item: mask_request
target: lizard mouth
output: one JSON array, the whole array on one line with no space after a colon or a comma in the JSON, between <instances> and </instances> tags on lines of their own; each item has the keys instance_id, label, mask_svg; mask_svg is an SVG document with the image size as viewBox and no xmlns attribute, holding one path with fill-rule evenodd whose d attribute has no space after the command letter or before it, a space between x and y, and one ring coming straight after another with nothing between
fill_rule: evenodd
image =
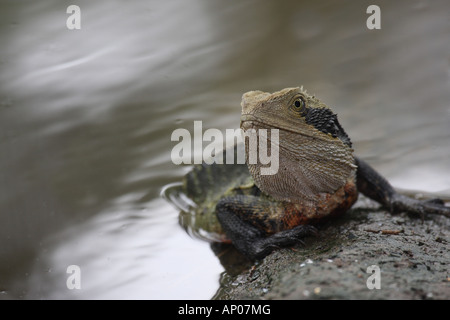
<instances>
[{"instance_id":1,"label":"lizard mouth","mask_svg":"<svg viewBox=\"0 0 450 320\"><path fill-rule=\"evenodd\" d=\"M240 120L240 127L245 131L250 129L254 129L258 126L255 125L258 123L262 123L262 121L258 118L252 114L242 114Z\"/></svg>"},{"instance_id":2,"label":"lizard mouth","mask_svg":"<svg viewBox=\"0 0 450 320\"><path fill-rule=\"evenodd\" d=\"M270 130L273 129L283 129L276 126L274 126L267 124L267 122L253 114L242 114L240 120L240 128L245 131L252 129L257 129L255 130L264 129Z\"/></svg>"},{"instance_id":3,"label":"lizard mouth","mask_svg":"<svg viewBox=\"0 0 450 320\"><path fill-rule=\"evenodd\" d=\"M258 120L258 118L252 114L242 114L240 120L241 118L241 122L249 121L253 121Z\"/></svg>"}]
</instances>

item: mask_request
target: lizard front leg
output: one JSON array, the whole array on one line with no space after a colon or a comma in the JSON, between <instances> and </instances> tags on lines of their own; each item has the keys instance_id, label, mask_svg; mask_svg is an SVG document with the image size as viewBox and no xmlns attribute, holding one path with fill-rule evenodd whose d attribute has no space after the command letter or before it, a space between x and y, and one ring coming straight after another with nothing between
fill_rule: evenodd
<instances>
[{"instance_id":1,"label":"lizard front leg","mask_svg":"<svg viewBox=\"0 0 450 320\"><path fill-rule=\"evenodd\" d=\"M397 193L387 180L378 173L364 161L358 158L354 158L358 167L357 172L357 187L359 191L368 197L378 202L385 207L392 213L408 212L420 215L422 217L427 214L438 214L450 217L450 207L446 207L441 199L433 199L424 201L413 199L404 195Z\"/></svg>"},{"instance_id":2,"label":"lizard front leg","mask_svg":"<svg viewBox=\"0 0 450 320\"><path fill-rule=\"evenodd\" d=\"M227 236L232 242L237 249L251 259L260 259L267 255L276 248L290 246L300 242L302 238L315 233L315 228L308 225L297 225L292 212L286 212L286 206L283 202L273 201L254 196L237 195L220 200L216 207L217 216Z\"/></svg>"}]
</instances>

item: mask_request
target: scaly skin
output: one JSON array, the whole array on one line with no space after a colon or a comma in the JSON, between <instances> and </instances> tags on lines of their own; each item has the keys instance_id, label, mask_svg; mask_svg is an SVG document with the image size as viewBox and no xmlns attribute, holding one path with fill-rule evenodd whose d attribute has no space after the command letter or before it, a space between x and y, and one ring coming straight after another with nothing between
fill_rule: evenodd
<instances>
[{"instance_id":1,"label":"scaly skin","mask_svg":"<svg viewBox=\"0 0 450 320\"><path fill-rule=\"evenodd\" d=\"M204 165L186 176L184 186L187 195L197 203L207 200L211 212L215 212L222 228L215 231L227 235L220 240L231 241L237 249L252 259L262 258L276 248L287 246L300 242L302 238L316 231L313 225L324 219L344 213L355 203L359 192L380 203L393 213L407 211L423 216L430 213L450 216L450 208L445 206L441 200L420 201L398 194L387 181L365 162L354 157L350 139L339 123L336 116L323 102L308 94L301 88L289 88L273 93L253 91L243 94L242 105L241 127L244 132L250 129L279 129L279 171L273 175L260 175L262 164L247 164L248 170L241 165ZM214 192L214 183L223 183L216 180L223 178L226 182L221 193ZM199 216L207 217L204 210ZM249 151L246 144L247 157ZM201 188L194 187L197 183Z\"/></svg>"}]
</instances>

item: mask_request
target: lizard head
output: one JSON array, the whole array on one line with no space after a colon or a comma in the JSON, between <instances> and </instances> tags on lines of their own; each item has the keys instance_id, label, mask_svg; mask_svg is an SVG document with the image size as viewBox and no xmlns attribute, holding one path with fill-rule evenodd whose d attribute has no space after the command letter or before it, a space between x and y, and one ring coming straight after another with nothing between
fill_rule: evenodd
<instances>
[{"instance_id":1,"label":"lizard head","mask_svg":"<svg viewBox=\"0 0 450 320\"><path fill-rule=\"evenodd\" d=\"M253 124L258 121L270 125L302 134L310 135L314 132L320 132L331 137L339 139L350 148L352 145L350 139L341 126L338 121L337 116L328 106L315 97L310 95L302 88L287 88L271 94L266 92L258 91L251 91L244 94L242 100L241 128L245 130L248 126Z\"/></svg>"},{"instance_id":2,"label":"lizard head","mask_svg":"<svg viewBox=\"0 0 450 320\"><path fill-rule=\"evenodd\" d=\"M324 103L301 88L285 88L279 92L270 93L259 91L251 91L244 94L242 100L241 128L245 134L248 130L253 129L257 131L261 129L278 129L279 135L279 141L273 144L267 143L269 151L269 145L275 146L279 153L279 171L273 175L260 175L261 163L252 164L247 161L250 172L259 188L276 199L302 203L309 202L313 205L314 200L321 194L333 193L354 176L355 168L351 141L339 123L336 114ZM248 155L249 150L246 143L246 151Z\"/></svg>"}]
</instances>

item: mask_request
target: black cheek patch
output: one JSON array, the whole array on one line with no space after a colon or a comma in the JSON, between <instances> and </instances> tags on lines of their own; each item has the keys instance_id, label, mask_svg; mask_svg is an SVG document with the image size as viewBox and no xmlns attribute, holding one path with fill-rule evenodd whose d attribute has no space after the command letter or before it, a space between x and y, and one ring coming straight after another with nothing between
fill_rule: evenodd
<instances>
[{"instance_id":1,"label":"black cheek patch","mask_svg":"<svg viewBox=\"0 0 450 320\"><path fill-rule=\"evenodd\" d=\"M306 123L313 126L318 130L324 133L329 134L336 138L339 138L342 142L350 147L352 146L350 139L344 130L338 122L337 115L333 113L330 109L324 108L306 108L306 112L305 119Z\"/></svg>"}]
</instances>

